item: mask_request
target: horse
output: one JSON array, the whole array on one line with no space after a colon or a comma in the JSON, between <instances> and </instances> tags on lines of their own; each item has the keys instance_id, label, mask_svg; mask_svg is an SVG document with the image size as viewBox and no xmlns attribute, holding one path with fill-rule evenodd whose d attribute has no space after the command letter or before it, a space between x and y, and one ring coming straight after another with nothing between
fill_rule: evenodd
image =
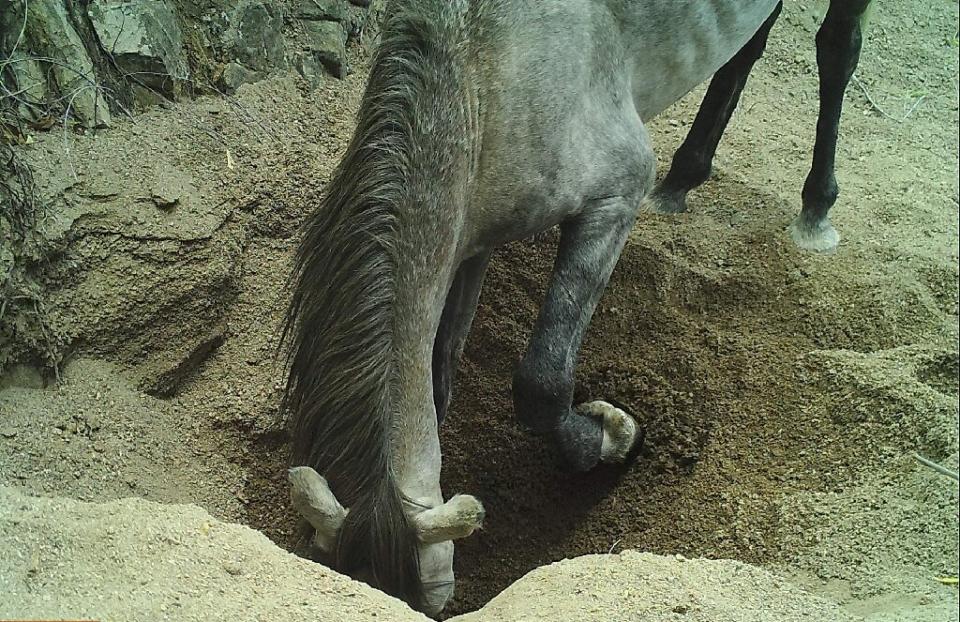
<instances>
[{"instance_id":1,"label":"horse","mask_svg":"<svg viewBox=\"0 0 960 622\"><path fill-rule=\"evenodd\" d=\"M288 349L288 374L282 407L291 414L291 503L305 521L316 559L398 597L430 615L440 612L454 591L453 542L481 528L485 513L480 501L469 495L443 496L440 485L441 457L438 428L448 410L456 366L471 326L490 256L498 246L559 226L560 241L548 289L527 348L512 378L513 403L519 422L550 444L575 471L622 462L637 448L638 426L631 416L605 400L573 405L574 374L583 335L645 199L663 212L683 211L686 193L705 180L719 139L783 4L778 0L562 0L540 3L523 0L395 0L389 6L357 116L357 127L316 209L307 218L290 278L291 298L281 341ZM833 248L838 239L826 215L838 195L833 169L842 96L859 58L862 20L870 0L833 0L816 38L821 100L812 167L802 193L803 207L789 230L800 247L818 250ZM662 182L655 186L655 156L644 124L715 73L695 122Z\"/></svg>"}]
</instances>

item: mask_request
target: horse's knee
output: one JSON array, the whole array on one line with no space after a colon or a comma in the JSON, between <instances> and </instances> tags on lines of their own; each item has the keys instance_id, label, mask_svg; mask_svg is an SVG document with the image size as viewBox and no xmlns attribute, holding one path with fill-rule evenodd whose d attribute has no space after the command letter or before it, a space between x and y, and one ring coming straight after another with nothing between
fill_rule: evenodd
<instances>
[{"instance_id":1,"label":"horse's knee","mask_svg":"<svg viewBox=\"0 0 960 622\"><path fill-rule=\"evenodd\" d=\"M642 126L641 139L639 146L640 150L636 162L637 172L636 174L639 181L639 197L641 198L646 195L653 189L656 178L656 169L657 161L656 154L650 141L646 128Z\"/></svg>"},{"instance_id":2,"label":"horse's knee","mask_svg":"<svg viewBox=\"0 0 960 622\"><path fill-rule=\"evenodd\" d=\"M828 15L830 11L836 15L855 18L859 21L866 14L873 0L831 0Z\"/></svg>"},{"instance_id":3,"label":"horse's knee","mask_svg":"<svg viewBox=\"0 0 960 622\"><path fill-rule=\"evenodd\" d=\"M594 179L593 184L605 192L605 197L610 198L622 197L628 199L634 196L641 198L652 190L655 180L657 160L647 128L635 117L622 119L621 129L612 137L598 143L595 150L602 158L594 164L595 170L601 172L599 177ZM613 203L605 199L593 199L587 206L606 204L616 207Z\"/></svg>"},{"instance_id":4,"label":"horse's knee","mask_svg":"<svg viewBox=\"0 0 960 622\"><path fill-rule=\"evenodd\" d=\"M821 72L821 79L826 78L830 87L843 89L856 67L862 45L862 34L861 21L869 1L844 3L832 3L816 36L817 57Z\"/></svg>"}]
</instances>

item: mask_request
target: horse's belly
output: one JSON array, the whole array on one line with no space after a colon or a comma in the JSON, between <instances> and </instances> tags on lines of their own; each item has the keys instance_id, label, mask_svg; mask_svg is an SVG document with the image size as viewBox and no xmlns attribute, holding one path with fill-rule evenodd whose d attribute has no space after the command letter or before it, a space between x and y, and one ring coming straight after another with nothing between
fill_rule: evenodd
<instances>
[{"instance_id":1,"label":"horse's belly","mask_svg":"<svg viewBox=\"0 0 960 622\"><path fill-rule=\"evenodd\" d=\"M700 0L696 2L678 0L664 3L648 2L637 3L641 15L633 16L636 20L629 35L633 64L633 96L638 113L643 121L651 119L681 98L692 89L709 78L739 51L752 37L777 5L777 0Z\"/></svg>"}]
</instances>

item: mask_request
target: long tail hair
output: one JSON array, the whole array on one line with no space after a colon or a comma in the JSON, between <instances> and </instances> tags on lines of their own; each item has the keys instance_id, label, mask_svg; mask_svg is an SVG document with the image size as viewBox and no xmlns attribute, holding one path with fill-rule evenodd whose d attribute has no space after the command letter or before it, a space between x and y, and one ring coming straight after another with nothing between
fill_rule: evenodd
<instances>
[{"instance_id":1,"label":"long tail hair","mask_svg":"<svg viewBox=\"0 0 960 622\"><path fill-rule=\"evenodd\" d=\"M338 499L349 511L338 541L333 567L345 573L369 567L377 587L418 607L422 602L416 535L403 509L403 499L391 466L391 440L394 412L390 389L395 363L393 332L398 212L411 166L413 109L428 83L436 83L437 72L449 71L449 29L436 14L450 13L450 3L443 0L417 1L418 12L400 10L388 19L360 107L357 129L316 210L308 219L291 278L292 296L281 340L288 348L289 372L283 406L291 415L293 464L310 466L326 477Z\"/></svg>"}]
</instances>

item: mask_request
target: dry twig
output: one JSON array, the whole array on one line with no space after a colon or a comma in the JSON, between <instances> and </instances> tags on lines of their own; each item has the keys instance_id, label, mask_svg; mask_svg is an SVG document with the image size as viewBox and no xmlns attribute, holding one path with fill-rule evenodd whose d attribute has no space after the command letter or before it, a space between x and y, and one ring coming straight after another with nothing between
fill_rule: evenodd
<instances>
[{"instance_id":1,"label":"dry twig","mask_svg":"<svg viewBox=\"0 0 960 622\"><path fill-rule=\"evenodd\" d=\"M960 475L956 472L951 470L916 453L912 454L917 461L939 473L956 481L960 481Z\"/></svg>"},{"instance_id":2,"label":"dry twig","mask_svg":"<svg viewBox=\"0 0 960 622\"><path fill-rule=\"evenodd\" d=\"M919 106L926 98L926 94L920 96L903 117L898 118L888 113L876 103L865 86L855 74L851 79L860 89L871 106L877 113L898 123L903 123Z\"/></svg>"}]
</instances>

